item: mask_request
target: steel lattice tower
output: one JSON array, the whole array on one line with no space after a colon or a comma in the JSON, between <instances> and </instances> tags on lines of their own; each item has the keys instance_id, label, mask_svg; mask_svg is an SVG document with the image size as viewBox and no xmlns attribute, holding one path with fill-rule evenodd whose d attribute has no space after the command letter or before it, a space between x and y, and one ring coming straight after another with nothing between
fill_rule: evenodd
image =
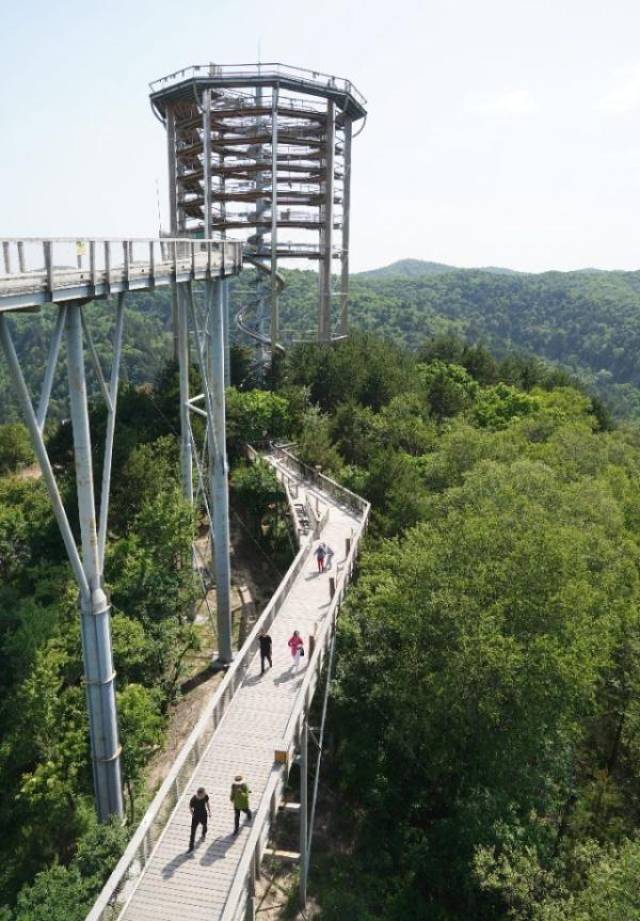
<instances>
[{"instance_id":1,"label":"steel lattice tower","mask_svg":"<svg viewBox=\"0 0 640 921\"><path fill-rule=\"evenodd\" d=\"M279 294L284 282L278 271L278 259L312 260L319 264L317 339L324 342L346 335L348 327L347 298L348 294L351 157L354 122L366 117L365 99L349 81L312 71L276 64L228 66L202 65L176 72L151 84L151 105L167 131L171 233L180 236L232 235L245 243L245 259L257 267L255 300L238 312L238 326L265 346L276 348L288 338L280 323ZM339 307L332 311L334 295L338 295Z\"/></svg>"}]
</instances>

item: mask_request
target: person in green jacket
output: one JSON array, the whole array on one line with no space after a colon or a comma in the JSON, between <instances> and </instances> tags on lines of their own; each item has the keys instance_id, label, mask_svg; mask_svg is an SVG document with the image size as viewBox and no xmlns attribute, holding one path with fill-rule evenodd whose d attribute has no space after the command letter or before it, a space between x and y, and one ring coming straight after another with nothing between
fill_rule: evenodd
<instances>
[{"instance_id":1,"label":"person in green jacket","mask_svg":"<svg viewBox=\"0 0 640 921\"><path fill-rule=\"evenodd\" d=\"M249 822L252 818L252 813L249 807L249 795L250 791L242 775L237 774L231 788L230 799L234 805L235 823L234 835L239 832L240 813L241 811L245 813Z\"/></svg>"}]
</instances>

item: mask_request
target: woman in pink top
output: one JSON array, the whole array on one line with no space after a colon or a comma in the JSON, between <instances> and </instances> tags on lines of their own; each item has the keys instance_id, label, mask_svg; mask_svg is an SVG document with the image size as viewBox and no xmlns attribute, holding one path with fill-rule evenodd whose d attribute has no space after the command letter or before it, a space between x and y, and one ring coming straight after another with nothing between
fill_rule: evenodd
<instances>
[{"instance_id":1,"label":"woman in pink top","mask_svg":"<svg viewBox=\"0 0 640 921\"><path fill-rule=\"evenodd\" d=\"M300 662L300 658L304 655L304 641L300 636L298 631L294 630L292 637L288 640L288 645L291 651L293 661L292 664L292 669L294 672L298 670Z\"/></svg>"}]
</instances>

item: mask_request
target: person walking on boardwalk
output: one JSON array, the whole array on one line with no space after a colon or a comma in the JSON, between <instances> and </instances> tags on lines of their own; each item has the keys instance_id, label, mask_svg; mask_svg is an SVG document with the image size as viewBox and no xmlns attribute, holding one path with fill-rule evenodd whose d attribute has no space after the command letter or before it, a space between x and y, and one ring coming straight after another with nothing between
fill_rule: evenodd
<instances>
[{"instance_id":1,"label":"person walking on boardwalk","mask_svg":"<svg viewBox=\"0 0 640 921\"><path fill-rule=\"evenodd\" d=\"M318 573L324 573L324 563L326 554L325 547L324 543L320 542L316 548L314 552L317 562Z\"/></svg>"},{"instance_id":2,"label":"person walking on boardwalk","mask_svg":"<svg viewBox=\"0 0 640 921\"><path fill-rule=\"evenodd\" d=\"M324 549L325 553L324 567L324 571L331 569L332 561L334 554L333 549L325 542L323 542L322 545Z\"/></svg>"},{"instance_id":3,"label":"person walking on boardwalk","mask_svg":"<svg viewBox=\"0 0 640 921\"><path fill-rule=\"evenodd\" d=\"M261 629L259 635L259 640L261 663L261 674L264 674L265 668L265 661L268 662L270 668L272 668L272 640L269 634L263 629Z\"/></svg>"},{"instance_id":4,"label":"person walking on boardwalk","mask_svg":"<svg viewBox=\"0 0 640 921\"><path fill-rule=\"evenodd\" d=\"M252 820L252 813L249 807L249 795L250 791L242 775L236 775L231 787L230 799L233 803L235 820L234 834L238 833L239 829L240 815L241 811L245 813L248 821Z\"/></svg>"},{"instance_id":5,"label":"person walking on boardwalk","mask_svg":"<svg viewBox=\"0 0 640 921\"><path fill-rule=\"evenodd\" d=\"M288 642L292 657L292 669L294 672L298 670L301 657L304 656L304 642L298 630L294 630L292 635Z\"/></svg>"},{"instance_id":6,"label":"person walking on boardwalk","mask_svg":"<svg viewBox=\"0 0 640 921\"><path fill-rule=\"evenodd\" d=\"M189 806L192 818L190 840L188 851L193 851L196 832L198 825L202 825L202 839L206 838L207 828L207 821L211 814L209 802L209 798L204 787L199 787L195 795L191 798Z\"/></svg>"}]
</instances>

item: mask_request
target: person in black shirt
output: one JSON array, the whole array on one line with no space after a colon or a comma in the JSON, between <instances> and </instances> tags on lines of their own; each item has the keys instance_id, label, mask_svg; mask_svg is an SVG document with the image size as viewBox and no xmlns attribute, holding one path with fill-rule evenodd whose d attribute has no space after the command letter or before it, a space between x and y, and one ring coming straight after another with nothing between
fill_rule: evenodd
<instances>
[{"instance_id":1,"label":"person in black shirt","mask_svg":"<svg viewBox=\"0 0 640 921\"><path fill-rule=\"evenodd\" d=\"M207 821L211 814L209 803L209 797L203 787L200 787L190 801L189 807L192 815L191 830L189 847L189 851L192 851L194 847L195 836L198 825L202 824L202 839L206 838L207 828Z\"/></svg>"},{"instance_id":2,"label":"person in black shirt","mask_svg":"<svg viewBox=\"0 0 640 921\"><path fill-rule=\"evenodd\" d=\"M260 653L261 661L261 674L264 674L265 668L265 661L267 661L271 669L272 665L272 639L263 628L259 634Z\"/></svg>"}]
</instances>

